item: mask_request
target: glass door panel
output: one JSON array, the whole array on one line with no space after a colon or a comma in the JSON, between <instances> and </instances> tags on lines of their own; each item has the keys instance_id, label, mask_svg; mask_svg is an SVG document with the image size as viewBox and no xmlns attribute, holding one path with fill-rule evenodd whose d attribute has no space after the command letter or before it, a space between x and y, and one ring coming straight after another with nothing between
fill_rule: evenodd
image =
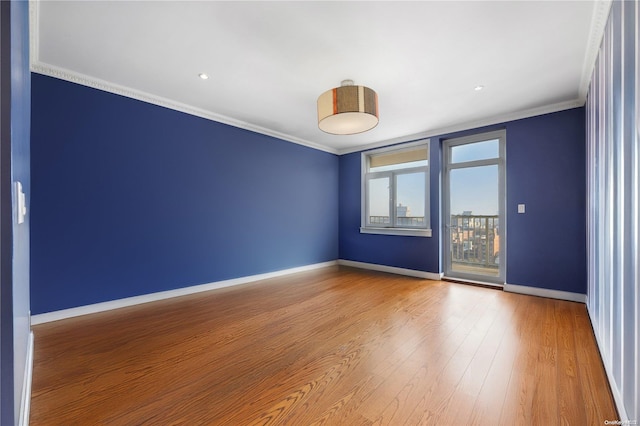
<instances>
[{"instance_id":1,"label":"glass door panel","mask_svg":"<svg viewBox=\"0 0 640 426\"><path fill-rule=\"evenodd\" d=\"M500 245L499 220L499 174L498 165L489 165L477 167L454 169L450 171L450 220L449 224L450 266L451 272L485 275L499 277L499 249Z\"/></svg>"}]
</instances>

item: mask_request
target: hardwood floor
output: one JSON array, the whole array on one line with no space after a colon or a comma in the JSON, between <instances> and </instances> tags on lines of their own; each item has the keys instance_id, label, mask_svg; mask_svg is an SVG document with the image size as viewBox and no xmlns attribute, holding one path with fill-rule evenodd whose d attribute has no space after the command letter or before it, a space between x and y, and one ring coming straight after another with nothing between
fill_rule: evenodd
<instances>
[{"instance_id":1,"label":"hardwood floor","mask_svg":"<svg viewBox=\"0 0 640 426\"><path fill-rule=\"evenodd\" d=\"M618 419L584 304L514 294L455 283L425 280L342 267L332 267L251 284L34 326L35 340L31 425L279 425L520 425L600 425Z\"/></svg>"}]
</instances>

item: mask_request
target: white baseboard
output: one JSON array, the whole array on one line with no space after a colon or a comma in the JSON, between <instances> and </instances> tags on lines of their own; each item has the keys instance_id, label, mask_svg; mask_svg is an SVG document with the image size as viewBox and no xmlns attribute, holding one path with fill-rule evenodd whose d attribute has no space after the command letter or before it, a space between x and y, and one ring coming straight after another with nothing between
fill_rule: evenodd
<instances>
[{"instance_id":1,"label":"white baseboard","mask_svg":"<svg viewBox=\"0 0 640 426\"><path fill-rule=\"evenodd\" d=\"M629 418L626 412L622 395L615 381L612 371L612 364L609 360L606 351L603 350L604 346L597 331L596 323L587 304L587 310L588 314L596 341L597 346L600 354L605 371L618 413L619 419L623 424L629 424Z\"/></svg>"},{"instance_id":2,"label":"white baseboard","mask_svg":"<svg viewBox=\"0 0 640 426\"><path fill-rule=\"evenodd\" d=\"M28 426L29 420L32 379L33 366L34 348L34 333L30 331L28 339L27 357L25 365L25 370L24 374L20 408L19 419L19 426Z\"/></svg>"},{"instance_id":3,"label":"white baseboard","mask_svg":"<svg viewBox=\"0 0 640 426\"><path fill-rule=\"evenodd\" d=\"M586 303L586 295L584 294L548 289L504 283L504 291L516 293L536 296L582 303Z\"/></svg>"},{"instance_id":4,"label":"white baseboard","mask_svg":"<svg viewBox=\"0 0 640 426\"><path fill-rule=\"evenodd\" d=\"M348 260L340 259L336 262L341 265L354 267L364 269L386 272L390 273L434 280L440 280L444 274L439 273L435 273L402 268L383 265L360 262Z\"/></svg>"},{"instance_id":5,"label":"white baseboard","mask_svg":"<svg viewBox=\"0 0 640 426\"><path fill-rule=\"evenodd\" d=\"M31 317L31 324L35 325L105 311L151 302L218 289L277 277L326 267L336 265L337 261L325 262L261 274L237 278L171 290L93 304L35 315Z\"/></svg>"}]
</instances>

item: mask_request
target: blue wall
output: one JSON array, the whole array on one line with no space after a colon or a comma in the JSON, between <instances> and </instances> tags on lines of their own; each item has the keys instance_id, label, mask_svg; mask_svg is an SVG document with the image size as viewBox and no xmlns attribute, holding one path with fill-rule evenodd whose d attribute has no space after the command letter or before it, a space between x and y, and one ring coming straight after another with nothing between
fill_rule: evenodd
<instances>
[{"instance_id":1,"label":"blue wall","mask_svg":"<svg viewBox=\"0 0 640 426\"><path fill-rule=\"evenodd\" d=\"M32 309L35 314L138 295L311 264L339 258L437 273L442 271L440 252L440 201L441 143L448 138L503 128L507 129L507 283L586 294L584 108L575 109L431 138L431 238L360 234L360 152L340 157L229 126L34 73L32 77L33 90L32 167L33 174ZM517 203L527 203L527 214L516 215Z\"/></svg>"},{"instance_id":2,"label":"blue wall","mask_svg":"<svg viewBox=\"0 0 640 426\"><path fill-rule=\"evenodd\" d=\"M430 146L430 178L431 182L430 207L432 234L432 238L409 236L401 236L366 234L360 234L361 218L361 153L357 152L340 156L340 259L383 265L430 272L436 272L440 271L439 248L439 237L440 233L439 216L439 199L440 149L433 142Z\"/></svg>"},{"instance_id":3,"label":"blue wall","mask_svg":"<svg viewBox=\"0 0 640 426\"><path fill-rule=\"evenodd\" d=\"M586 294L586 185L585 114L584 107L507 123L507 283L529 286ZM526 203L526 214L517 214L518 203Z\"/></svg>"},{"instance_id":4,"label":"blue wall","mask_svg":"<svg viewBox=\"0 0 640 426\"><path fill-rule=\"evenodd\" d=\"M131 99L33 73L32 125L32 312L36 314L122 298L334 260L338 258L338 158L334 155Z\"/></svg>"},{"instance_id":5,"label":"blue wall","mask_svg":"<svg viewBox=\"0 0 640 426\"><path fill-rule=\"evenodd\" d=\"M30 337L29 318L29 239L30 147L29 143L30 119L29 27L28 2L24 1L1 2L1 59L2 102L1 113L2 151L0 158L1 182L2 234L0 294L0 336L1 394L0 424L18 424L25 373L29 367L27 363ZM14 185L16 181L21 182L26 195L28 212L23 223L19 225L13 218Z\"/></svg>"},{"instance_id":6,"label":"blue wall","mask_svg":"<svg viewBox=\"0 0 640 426\"><path fill-rule=\"evenodd\" d=\"M500 129L507 129L507 283L513 284L586 294L586 288L585 138L585 126L584 107L431 138L431 218L433 233L432 238L360 234L360 152L340 157L340 258L436 273L443 271L440 255L440 214L439 210L442 143L444 139ZM526 203L526 214L517 214L518 203Z\"/></svg>"}]
</instances>

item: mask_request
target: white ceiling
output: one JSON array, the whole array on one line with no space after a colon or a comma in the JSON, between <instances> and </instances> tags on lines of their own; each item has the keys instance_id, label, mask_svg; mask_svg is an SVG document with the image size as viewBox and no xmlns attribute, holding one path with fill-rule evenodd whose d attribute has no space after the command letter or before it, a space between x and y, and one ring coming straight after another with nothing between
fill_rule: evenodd
<instances>
[{"instance_id":1,"label":"white ceiling","mask_svg":"<svg viewBox=\"0 0 640 426\"><path fill-rule=\"evenodd\" d=\"M584 104L588 82L611 2L574 1L366 2L291 2L153 1L117 2L87 1L32 1L32 70L180 110L335 153L342 153L382 144L565 109ZM345 78L374 89L379 95L380 124L373 130L359 135L339 136L322 133L317 126L316 99L322 92L339 85ZM211 78L202 81L197 74L206 72ZM484 85L483 91L474 91L476 85Z\"/></svg>"}]
</instances>

